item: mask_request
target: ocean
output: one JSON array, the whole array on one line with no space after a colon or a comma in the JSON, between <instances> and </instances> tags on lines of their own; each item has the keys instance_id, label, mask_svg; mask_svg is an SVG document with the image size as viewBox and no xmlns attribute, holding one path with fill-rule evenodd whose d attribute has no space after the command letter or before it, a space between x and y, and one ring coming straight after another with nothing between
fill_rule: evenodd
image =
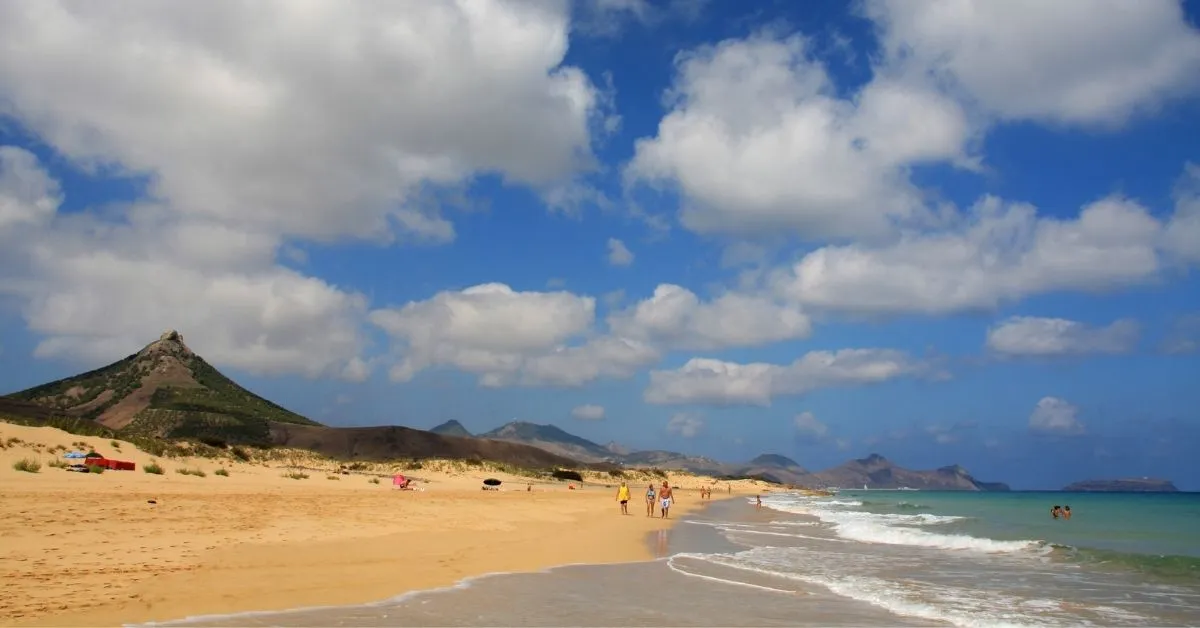
<instances>
[{"instance_id":1,"label":"ocean","mask_svg":"<svg viewBox=\"0 0 1200 628\"><path fill-rule=\"evenodd\" d=\"M220 626L462 626L479 625L546 626L797 626L801 625L1104 626L1200 626L1200 494L1144 494L984 493L868 490L844 491L834 497L813 497L792 493L765 494L761 510L748 498L714 501L704 511L649 539L657 560L637 564L568 566L533 574L498 574L471 579L445 589L410 593L369 605L189 619L171 625ZM1048 510L1055 504L1072 506L1071 520L1053 520Z\"/></svg>"}]
</instances>

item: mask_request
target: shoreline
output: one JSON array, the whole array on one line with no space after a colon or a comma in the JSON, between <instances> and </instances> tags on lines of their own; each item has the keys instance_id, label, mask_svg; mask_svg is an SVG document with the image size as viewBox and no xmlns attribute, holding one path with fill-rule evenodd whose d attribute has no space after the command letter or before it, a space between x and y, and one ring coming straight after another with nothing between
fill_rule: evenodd
<instances>
[{"instance_id":1,"label":"shoreline","mask_svg":"<svg viewBox=\"0 0 1200 628\"><path fill-rule=\"evenodd\" d=\"M685 474L669 475L679 497L668 520L646 517L640 500L633 503L630 516L619 515L613 478L595 478L571 491L566 485L473 468L444 470L427 464L417 491L398 491L365 475L330 475L290 479L293 466L206 459L155 459L125 443L118 450L141 466L154 459L167 469L161 476L140 470L81 475L46 466L34 474L13 470L12 462L35 456L47 465L62 454L49 451L57 445L73 444L81 438L52 428L33 428L0 423L0 434L23 441L0 451L0 577L7 583L0 597L0 622L6 625L107 626L177 621L190 617L378 603L411 592L441 588L490 573L527 573L573 564L611 564L654 560L656 536L711 502L699 498L698 488L715 482ZM479 491L483 477L502 477L508 490ZM733 498L758 490L751 484L734 483ZM183 474L183 470L206 471L206 475Z\"/></svg>"}]
</instances>

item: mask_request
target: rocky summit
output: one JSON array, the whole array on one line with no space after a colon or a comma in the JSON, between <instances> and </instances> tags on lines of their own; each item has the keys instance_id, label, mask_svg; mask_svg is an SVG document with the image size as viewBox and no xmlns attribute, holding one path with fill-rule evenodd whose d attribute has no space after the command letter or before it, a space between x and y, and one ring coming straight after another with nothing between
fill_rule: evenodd
<instances>
[{"instance_id":1,"label":"rocky summit","mask_svg":"<svg viewBox=\"0 0 1200 628\"><path fill-rule=\"evenodd\" d=\"M106 427L126 433L167 438L206 438L224 441L267 444L270 438L269 422L313 425L317 423L251 393L223 375L188 347L179 331L169 330L137 352L119 361L101 368L15 393L11 398L50 408L69 416L96 421Z\"/></svg>"}]
</instances>

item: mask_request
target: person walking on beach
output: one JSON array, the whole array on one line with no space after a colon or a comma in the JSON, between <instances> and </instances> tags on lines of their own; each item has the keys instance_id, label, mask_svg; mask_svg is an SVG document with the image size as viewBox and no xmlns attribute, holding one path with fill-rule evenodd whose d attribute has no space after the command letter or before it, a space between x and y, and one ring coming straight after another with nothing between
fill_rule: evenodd
<instances>
[{"instance_id":1,"label":"person walking on beach","mask_svg":"<svg viewBox=\"0 0 1200 628\"><path fill-rule=\"evenodd\" d=\"M624 515L628 515L628 504L630 497L630 491L625 481L622 481L617 493L617 499L620 503L621 513Z\"/></svg>"},{"instance_id":2,"label":"person walking on beach","mask_svg":"<svg viewBox=\"0 0 1200 628\"><path fill-rule=\"evenodd\" d=\"M756 510L761 510L762 504L762 502L761 495L757 495L756 498Z\"/></svg>"},{"instance_id":3,"label":"person walking on beach","mask_svg":"<svg viewBox=\"0 0 1200 628\"><path fill-rule=\"evenodd\" d=\"M667 481L663 481L662 486L659 492L660 505L661 509L661 518L668 518L669 514L669 509L673 501L673 489Z\"/></svg>"},{"instance_id":4,"label":"person walking on beach","mask_svg":"<svg viewBox=\"0 0 1200 628\"><path fill-rule=\"evenodd\" d=\"M657 502L656 497L656 491L653 483L649 483L646 495L646 517L652 517Z\"/></svg>"}]
</instances>

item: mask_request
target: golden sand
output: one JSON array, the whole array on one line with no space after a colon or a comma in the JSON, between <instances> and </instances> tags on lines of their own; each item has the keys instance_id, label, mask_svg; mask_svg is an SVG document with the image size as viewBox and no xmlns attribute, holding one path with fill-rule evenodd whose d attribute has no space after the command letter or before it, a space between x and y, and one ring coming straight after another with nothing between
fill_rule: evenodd
<instances>
[{"instance_id":1,"label":"golden sand","mask_svg":"<svg viewBox=\"0 0 1200 628\"><path fill-rule=\"evenodd\" d=\"M671 521L646 517L640 491L651 475L632 480L631 516L620 516L611 479L594 475L578 490L569 490L566 483L540 482L491 470L451 463L431 464L407 474L418 477L417 491L395 491L387 477L373 484L374 474L337 474L335 464L299 452L293 460L248 463L225 459L157 459L166 472L156 476L141 469L154 458L129 444L73 435L51 428L0 425L0 571L0 622L9 625L103 625L176 619L196 615L363 603L385 599L407 591L449 585L469 576L499 571L532 571L563 564L627 562L654 558L646 533L667 528L679 517L702 506L697 488L712 484L719 499L729 483L680 474L669 479L681 488ZM135 461L139 470L84 474L46 466L81 441L112 458ZM36 474L15 470L12 465L21 459L36 459L43 465ZM485 477L503 479L502 491L480 491ZM731 488L740 494L759 490L754 482L735 482ZM302 463L307 478L285 477ZM202 470L205 477L178 474L177 469ZM213 474L223 467L229 476Z\"/></svg>"}]
</instances>

